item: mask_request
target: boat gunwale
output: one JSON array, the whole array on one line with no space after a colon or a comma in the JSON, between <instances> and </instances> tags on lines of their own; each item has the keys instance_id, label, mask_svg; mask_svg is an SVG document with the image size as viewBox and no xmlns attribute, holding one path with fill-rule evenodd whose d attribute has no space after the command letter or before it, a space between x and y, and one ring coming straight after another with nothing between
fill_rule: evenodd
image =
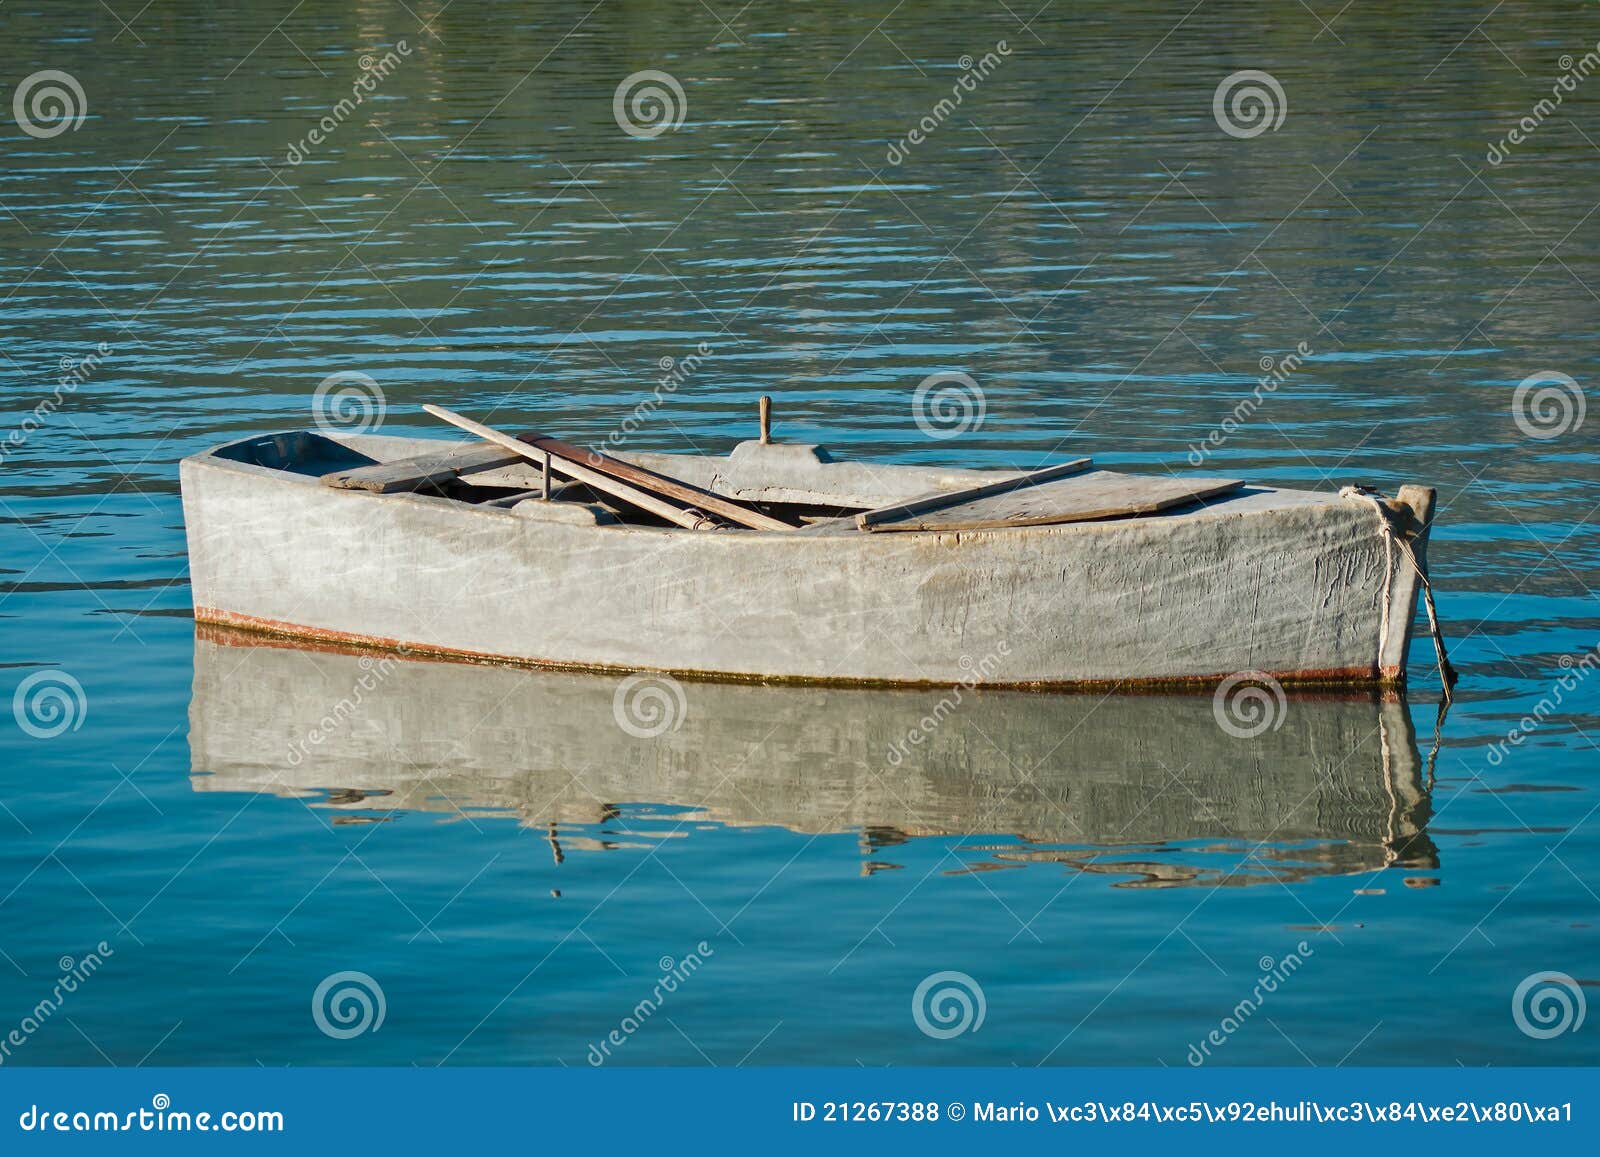
<instances>
[{"instance_id":1,"label":"boat gunwale","mask_svg":"<svg viewBox=\"0 0 1600 1157\"><path fill-rule=\"evenodd\" d=\"M921 529L900 531L893 535L872 534L856 529L853 514L814 523L794 531L771 531L738 527L734 533L708 533L675 526L652 526L624 521L568 527L572 529L655 534L720 541L809 542L839 538L855 541L947 537L966 542L977 536L1031 534L1041 538L1119 529L1133 523L1153 525L1211 517L1222 518L1269 516L1328 506L1347 507L1360 516L1364 508L1346 502L1338 493L1301 490L1248 482L1243 487L1219 496L1160 511L1106 517L1092 520L970 529ZM302 434L329 438L327 434L303 430L251 436L224 443L184 458L181 464L244 473L288 484L371 500L401 500L436 508L441 504L456 513L512 519L514 525L541 525L516 513L513 508L486 506L437 495L405 491L375 494L357 490L335 490L322 484L319 476L223 456L221 452L267 439ZM874 469L919 470L990 477L997 482L1026 473L1014 470L932 466L901 463L861 463ZM1230 502L1265 494L1288 496L1290 502L1244 510L1224 509ZM648 458L673 457L723 462L728 459L714 455L681 455L652 451ZM463 445L464 441L385 435L444 446ZM1376 525L1381 520L1375 511L1366 512Z\"/></svg>"}]
</instances>

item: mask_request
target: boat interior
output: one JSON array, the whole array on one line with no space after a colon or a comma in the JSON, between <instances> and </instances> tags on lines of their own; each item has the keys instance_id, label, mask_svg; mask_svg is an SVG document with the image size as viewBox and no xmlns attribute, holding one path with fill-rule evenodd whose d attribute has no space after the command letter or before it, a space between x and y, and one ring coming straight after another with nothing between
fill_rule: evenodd
<instances>
[{"instance_id":1,"label":"boat interior","mask_svg":"<svg viewBox=\"0 0 1600 1157\"><path fill-rule=\"evenodd\" d=\"M1240 480L1179 474L1131 474L1099 469L1086 457L1026 472L840 461L820 446L753 440L739 443L728 456L594 451L530 433L515 438L450 414L452 422L489 438L466 442L376 434L344 434L298 431L244 439L213 450L210 457L296 475L335 489L381 495L407 494L437 497L483 509L503 509L533 519L592 525L823 534L998 529L1182 514L1228 502L1248 507L1327 500L1331 496L1247 486Z\"/></svg>"}]
</instances>

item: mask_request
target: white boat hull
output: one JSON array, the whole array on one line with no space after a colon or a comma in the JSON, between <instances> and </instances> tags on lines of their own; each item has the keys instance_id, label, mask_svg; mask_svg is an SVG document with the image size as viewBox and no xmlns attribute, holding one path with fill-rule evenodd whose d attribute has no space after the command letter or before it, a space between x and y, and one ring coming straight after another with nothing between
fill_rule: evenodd
<instances>
[{"instance_id":1,"label":"white boat hull","mask_svg":"<svg viewBox=\"0 0 1600 1157\"><path fill-rule=\"evenodd\" d=\"M368 494L320 485L316 463L295 464L318 445L353 448L385 462L439 447L435 440L358 436L287 435L236 443L183 461L182 482L196 619L315 639L517 664L810 682L1042 686L1182 684L1256 670L1286 683L1395 683L1401 681L1416 596L1416 571L1393 557L1374 504L1326 494L1254 488L1178 513L1100 522L983 531L870 534L851 530L692 532L623 525L569 525L421 494ZM892 500L938 487L1005 475L908 467L811 464L816 490L846 482L868 500ZM808 465L790 454L765 489L739 480L728 459L632 454L631 459L737 496L806 493ZM1409 487L1409 514L1425 525L1433 492ZM282 469L270 447L288 448Z\"/></svg>"}]
</instances>

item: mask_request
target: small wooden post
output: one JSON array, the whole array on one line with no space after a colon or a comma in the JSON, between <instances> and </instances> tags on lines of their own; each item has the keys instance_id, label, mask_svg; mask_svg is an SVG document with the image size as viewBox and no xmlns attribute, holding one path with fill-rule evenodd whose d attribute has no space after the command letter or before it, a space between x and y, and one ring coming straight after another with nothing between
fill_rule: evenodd
<instances>
[{"instance_id":1,"label":"small wooden post","mask_svg":"<svg viewBox=\"0 0 1600 1157\"><path fill-rule=\"evenodd\" d=\"M759 439L761 444L770 444L771 402L770 396L762 395L759 400L759 422L760 432Z\"/></svg>"},{"instance_id":2,"label":"small wooden post","mask_svg":"<svg viewBox=\"0 0 1600 1157\"><path fill-rule=\"evenodd\" d=\"M549 451L545 450L542 457L542 499L547 502L551 500L552 483L551 478L551 457Z\"/></svg>"}]
</instances>

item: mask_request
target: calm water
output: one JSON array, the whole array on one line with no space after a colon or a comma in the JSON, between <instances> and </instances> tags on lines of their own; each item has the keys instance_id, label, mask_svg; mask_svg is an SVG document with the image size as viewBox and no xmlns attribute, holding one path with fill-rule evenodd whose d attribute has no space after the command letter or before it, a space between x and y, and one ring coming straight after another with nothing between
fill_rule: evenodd
<instances>
[{"instance_id":1,"label":"calm water","mask_svg":"<svg viewBox=\"0 0 1600 1157\"><path fill-rule=\"evenodd\" d=\"M1180 1064L1215 1029L1214 1063L1594 1064L1600 1030L1524 993L1556 1035L1519 1029L1513 994L1544 971L1573 1010L1596 984L1600 828L1595 761L1599 463L1572 390L1595 389L1600 308L1600 80L1582 80L1496 165L1486 155L1600 38L1595 7L1510 2L1484 14L1435 4L1190 5L867 5L339 3L116 5L33 3L3 7L8 93L43 69L70 73L87 108L80 126L0 124L6 456L0 480L0 634L7 696L41 671L78 681L58 725L26 712L0 729L0 1036L18 1026L6 1064L583 1064L614 1029L621 1064ZM293 745L379 664L194 633L175 464L182 456L239 435L307 426L319 382L341 371L368 375L385 397L384 430L433 430L423 400L580 440L604 438L677 366L666 400L628 446L722 452L752 431L757 393L775 396L779 436L859 455L1002 466L1091 452L1103 463L1176 469L1277 361L1310 350L1210 457L1213 468L1290 486L1439 486L1433 569L1462 682L1430 774L1438 685L1425 644L1414 647L1409 704L1292 699L1278 730L1240 741L1217 728L1209 700L976 696L912 762L884 755L938 696L690 686L685 726L655 741L625 735L611 718L612 681L417 664L391 671L310 751ZM983 424L944 441L918 429L912 391L936 370L969 373L985 396ZM624 78L651 68L680 85L682 124L654 136L625 133L612 106ZM383 991L383 1024L342 1040L311 1013L319 983L355 970ZM1219 84L1247 68L1271 74L1283 122L1258 134L1213 112ZM984 1018L951 1038L928 1034L912 1013L918 984L950 970ZM38 1024L35 1007L103 941L100 969ZM1517 404L1517 384L1538 373L1569 412ZM1544 699L1553 705L1517 745L1495 748ZM383 76L347 106L365 55Z\"/></svg>"}]
</instances>

